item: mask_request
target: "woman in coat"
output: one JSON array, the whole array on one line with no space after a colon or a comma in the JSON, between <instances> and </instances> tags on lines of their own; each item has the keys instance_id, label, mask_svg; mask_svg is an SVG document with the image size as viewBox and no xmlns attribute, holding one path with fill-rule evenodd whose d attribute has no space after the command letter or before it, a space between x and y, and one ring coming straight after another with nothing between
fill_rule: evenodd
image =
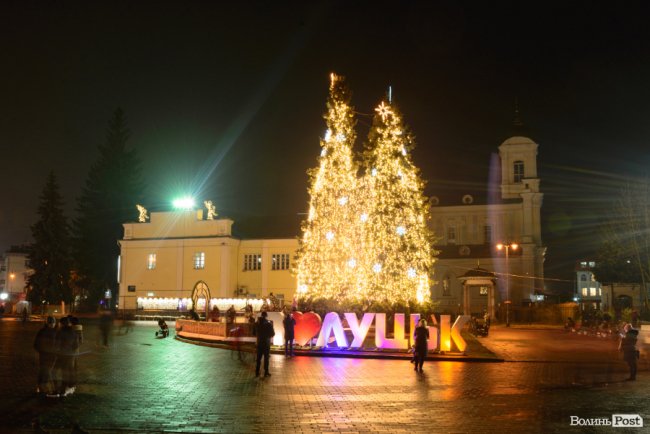
<instances>
[{"instance_id":1,"label":"woman in coat","mask_svg":"<svg viewBox=\"0 0 650 434\"><path fill-rule=\"evenodd\" d=\"M426 319L420 319L414 333L415 339L415 371L423 372L423 366L424 360L427 354L427 343L429 336L429 331L427 327Z\"/></svg>"},{"instance_id":2,"label":"woman in coat","mask_svg":"<svg viewBox=\"0 0 650 434\"><path fill-rule=\"evenodd\" d=\"M623 354L624 361L628 364L630 372L630 376L625 380L629 381L633 381L636 379L637 365L638 352L636 348L637 337L638 335L638 330L632 328L632 325L628 323L624 327L619 345L619 349Z\"/></svg>"}]
</instances>

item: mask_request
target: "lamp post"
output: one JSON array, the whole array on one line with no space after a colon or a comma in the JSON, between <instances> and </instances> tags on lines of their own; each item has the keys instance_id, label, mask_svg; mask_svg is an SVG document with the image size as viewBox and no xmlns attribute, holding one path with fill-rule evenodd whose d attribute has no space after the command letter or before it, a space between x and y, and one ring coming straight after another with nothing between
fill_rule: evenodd
<instances>
[{"instance_id":1,"label":"lamp post","mask_svg":"<svg viewBox=\"0 0 650 434\"><path fill-rule=\"evenodd\" d=\"M509 295L509 250L512 249L513 251L518 249L518 243L498 243L496 246L497 250L501 251L501 250L505 249L506 269L506 302L505 300L506 308L506 327L510 327L509 314L509 307L511 303Z\"/></svg>"}]
</instances>

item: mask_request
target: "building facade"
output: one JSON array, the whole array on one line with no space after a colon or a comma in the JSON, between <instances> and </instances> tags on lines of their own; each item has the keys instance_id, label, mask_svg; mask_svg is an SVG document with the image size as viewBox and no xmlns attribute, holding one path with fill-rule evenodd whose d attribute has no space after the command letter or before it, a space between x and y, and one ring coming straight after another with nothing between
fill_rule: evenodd
<instances>
[{"instance_id":1,"label":"building facade","mask_svg":"<svg viewBox=\"0 0 650 434\"><path fill-rule=\"evenodd\" d=\"M26 248L21 246L12 246L0 259L0 303L4 304L6 313L10 313L15 310L17 304L25 301L27 280L32 271L28 266L28 260Z\"/></svg>"},{"instance_id":2,"label":"building facade","mask_svg":"<svg viewBox=\"0 0 650 434\"><path fill-rule=\"evenodd\" d=\"M511 307L529 305L543 297L543 265L546 250L542 243L540 214L543 196L537 172L537 144L528 137L516 135L504 141L499 148L499 163L495 164L496 181L486 189L493 194L458 192L454 195L432 195L431 226L439 241L436 245L439 255L434 267L434 282L431 288L432 299L439 303L439 310L444 313L480 314L484 309L496 317L509 299ZM232 236L233 221L228 219L206 220L201 211L153 212L149 223L124 223L124 238L119 241L121 248L119 275L119 309L134 310L156 305L174 308L190 299L199 284L208 290L210 298L246 297L265 298L272 293L288 301L292 300L296 289L296 282L290 271L298 244L297 238L265 239L238 239ZM508 244L506 251L496 249L497 243Z\"/></svg>"},{"instance_id":3,"label":"building facade","mask_svg":"<svg viewBox=\"0 0 650 434\"><path fill-rule=\"evenodd\" d=\"M206 220L201 210L153 212L149 222L124 224L124 238L119 241L121 252L119 259L118 274L119 289L118 308L130 311L144 308L174 310L180 305L187 305L198 287L209 299L250 298L266 298L272 293L279 298L291 301L295 288L295 280L291 275L290 270L297 245L297 239L273 239L241 240L232 236L233 221L229 219Z\"/></svg>"},{"instance_id":4,"label":"building facade","mask_svg":"<svg viewBox=\"0 0 650 434\"><path fill-rule=\"evenodd\" d=\"M543 197L537 172L538 144L524 135L514 135L503 142L499 147L499 159L495 158L491 166L490 182L486 190L476 193L461 190L445 191L432 196L431 220L432 228L439 241L435 248L441 252L435 265L432 298L439 303L441 312L478 314L492 305L496 316L504 310L504 303L510 300L513 310L544 299L544 262L546 249L543 244L541 233L541 209ZM486 273L494 273L496 291L490 291L488 282L468 287L464 276L470 271L480 268ZM498 243L508 248L497 249Z\"/></svg>"},{"instance_id":5,"label":"building facade","mask_svg":"<svg viewBox=\"0 0 650 434\"><path fill-rule=\"evenodd\" d=\"M587 260L583 260L576 263L576 284L574 292L574 299L579 305L580 311L591 310L608 309L608 306L612 306L611 292L607 291L603 292L600 282L596 281L593 271L596 265L595 261Z\"/></svg>"}]
</instances>

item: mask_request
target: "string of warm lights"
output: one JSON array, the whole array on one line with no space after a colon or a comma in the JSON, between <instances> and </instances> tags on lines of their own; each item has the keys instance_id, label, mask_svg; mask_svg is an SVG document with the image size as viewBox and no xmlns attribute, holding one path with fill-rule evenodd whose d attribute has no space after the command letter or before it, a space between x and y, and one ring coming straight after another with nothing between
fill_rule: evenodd
<instances>
[{"instance_id":1,"label":"string of warm lights","mask_svg":"<svg viewBox=\"0 0 650 434\"><path fill-rule=\"evenodd\" d=\"M319 167L309 172L312 184L309 190L310 199L308 215L302 226L303 234L297 254L296 273L298 288L298 295L303 297L340 299L354 297L359 284L356 269L356 259L355 254L359 228L354 222L357 206L356 202L357 176L358 169L353 158L353 147L356 139L354 114L350 102L350 96L342 77L332 74L325 118L327 129L321 141L321 153L319 159Z\"/></svg>"},{"instance_id":2,"label":"string of warm lights","mask_svg":"<svg viewBox=\"0 0 650 434\"><path fill-rule=\"evenodd\" d=\"M302 223L303 234L297 254L295 271L297 279L299 297L334 299L338 301L404 303L429 300L430 271L434 260L431 234L427 225L428 209L423 192L424 185L410 155L413 143L395 106L383 102L378 106L364 156L365 175L359 178L353 155L355 118L348 91L341 77L332 74L326 117L327 130L321 142L321 152L318 168L310 171L311 182L308 218Z\"/></svg>"}]
</instances>

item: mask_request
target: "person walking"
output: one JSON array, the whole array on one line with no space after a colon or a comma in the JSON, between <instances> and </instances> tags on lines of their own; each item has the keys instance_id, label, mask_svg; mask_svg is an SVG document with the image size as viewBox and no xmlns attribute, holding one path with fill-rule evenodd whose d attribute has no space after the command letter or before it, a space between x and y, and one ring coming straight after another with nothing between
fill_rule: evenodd
<instances>
[{"instance_id":1,"label":"person walking","mask_svg":"<svg viewBox=\"0 0 650 434\"><path fill-rule=\"evenodd\" d=\"M102 313L100 317L100 327L102 338L102 343L104 347L109 347L109 335L112 327L113 321L111 313L107 311Z\"/></svg>"},{"instance_id":2,"label":"person walking","mask_svg":"<svg viewBox=\"0 0 650 434\"><path fill-rule=\"evenodd\" d=\"M52 374L56 360L56 319L51 316L48 316L44 325L38 332L35 338L33 345L39 356L39 364L36 393L47 395L54 393L54 388Z\"/></svg>"},{"instance_id":3,"label":"person walking","mask_svg":"<svg viewBox=\"0 0 650 434\"><path fill-rule=\"evenodd\" d=\"M287 313L283 321L284 330L285 350L285 357L293 358L293 343L295 335L295 330L296 320L293 318L292 313Z\"/></svg>"},{"instance_id":4,"label":"person walking","mask_svg":"<svg viewBox=\"0 0 650 434\"><path fill-rule=\"evenodd\" d=\"M261 358L264 357L264 377L271 376L269 370L269 363L271 339L275 336L275 334L272 322L267 319L268 314L264 310L255 325L255 334L257 338L257 352L255 373L256 377L260 375Z\"/></svg>"},{"instance_id":5,"label":"person walking","mask_svg":"<svg viewBox=\"0 0 650 434\"><path fill-rule=\"evenodd\" d=\"M71 315L67 315L76 339L76 349L73 360L73 381L76 385L77 382L79 351L83 342L83 327L77 317Z\"/></svg>"},{"instance_id":6,"label":"person walking","mask_svg":"<svg viewBox=\"0 0 650 434\"><path fill-rule=\"evenodd\" d=\"M631 324L627 323L624 327L619 344L619 351L623 353L623 359L628 365L630 374L626 381L632 381L636 380L637 366L637 360L639 356L639 352L636 348L638 330L634 329Z\"/></svg>"},{"instance_id":7,"label":"person walking","mask_svg":"<svg viewBox=\"0 0 650 434\"><path fill-rule=\"evenodd\" d=\"M414 333L415 339L415 371L423 372L423 365L425 358L427 354L427 343L429 336L429 331L427 327L426 319L420 319Z\"/></svg>"}]
</instances>

